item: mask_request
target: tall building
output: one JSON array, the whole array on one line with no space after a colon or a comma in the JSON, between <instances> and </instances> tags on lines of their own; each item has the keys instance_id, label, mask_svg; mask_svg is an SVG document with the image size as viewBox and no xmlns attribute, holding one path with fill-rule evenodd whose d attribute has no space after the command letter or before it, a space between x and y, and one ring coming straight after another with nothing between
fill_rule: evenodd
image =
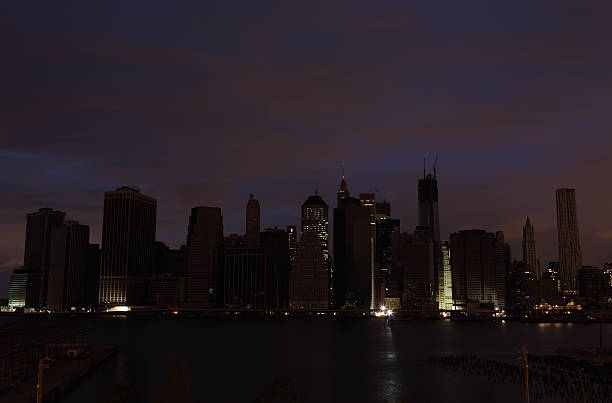
<instances>
[{"instance_id":1,"label":"tall building","mask_svg":"<svg viewBox=\"0 0 612 403\"><path fill-rule=\"evenodd\" d=\"M63 311L73 308L79 310L85 306L86 281L90 231L88 225L82 225L77 221L66 221L60 226L53 228L51 238L50 261L48 288L48 306L55 311Z\"/></svg>"},{"instance_id":2,"label":"tall building","mask_svg":"<svg viewBox=\"0 0 612 403\"><path fill-rule=\"evenodd\" d=\"M439 250L440 256L438 268L438 297L439 309L448 311L452 310L453 305L452 284L452 274L450 260L450 244L446 241L442 241Z\"/></svg>"},{"instance_id":3,"label":"tall building","mask_svg":"<svg viewBox=\"0 0 612 403\"><path fill-rule=\"evenodd\" d=\"M434 285L435 274L434 257L435 249L430 227L416 227L415 234L403 233L396 234L393 238L393 257L392 272L401 273L402 287L401 301L402 307L407 308L412 305L427 302L433 302L436 295L434 293L437 288Z\"/></svg>"},{"instance_id":4,"label":"tall building","mask_svg":"<svg viewBox=\"0 0 612 403\"><path fill-rule=\"evenodd\" d=\"M9 298L8 303L9 309L13 309L24 308L26 305L26 289L28 282L28 278L30 270L24 267L15 269L10 276L9 291Z\"/></svg>"},{"instance_id":5,"label":"tall building","mask_svg":"<svg viewBox=\"0 0 612 403\"><path fill-rule=\"evenodd\" d=\"M145 305L147 300L147 284L151 276L153 265L153 252L156 229L156 199L142 194L139 190L125 186L113 191L107 191L104 195L104 209L102 239L102 258L100 275L99 304L102 309L117 306L124 306Z\"/></svg>"},{"instance_id":6,"label":"tall building","mask_svg":"<svg viewBox=\"0 0 612 403\"><path fill-rule=\"evenodd\" d=\"M529 218L528 216L526 222L523 228L523 239L522 243L523 253L523 260L529 270L536 274L537 279L541 279L542 275L536 252L536 242L534 232L534 228L530 222Z\"/></svg>"},{"instance_id":7,"label":"tall building","mask_svg":"<svg viewBox=\"0 0 612 403\"><path fill-rule=\"evenodd\" d=\"M28 280L26 291L26 306L37 308L46 305L47 301L48 281L49 265L50 261L49 257L51 245L51 232L53 228L62 224L65 217L65 213L60 211L56 211L50 208L42 208L35 212L27 215L26 235L24 257L24 267L29 269Z\"/></svg>"},{"instance_id":8,"label":"tall building","mask_svg":"<svg viewBox=\"0 0 612 403\"><path fill-rule=\"evenodd\" d=\"M329 259L328 238L328 206L322 198L316 191L315 195L309 196L306 201L302 204L302 223L301 232L314 232L319 240L326 265Z\"/></svg>"},{"instance_id":9,"label":"tall building","mask_svg":"<svg viewBox=\"0 0 612 403\"><path fill-rule=\"evenodd\" d=\"M261 247L265 250L266 256L266 309L272 309L285 308L288 306L289 286L290 256L289 241L289 232L276 228L269 228L260 234Z\"/></svg>"},{"instance_id":10,"label":"tall building","mask_svg":"<svg viewBox=\"0 0 612 403\"><path fill-rule=\"evenodd\" d=\"M329 304L328 279L327 268L322 254L321 247L314 232L304 232L298 245L297 254L290 274L289 289L289 307L293 309L327 309Z\"/></svg>"},{"instance_id":11,"label":"tall building","mask_svg":"<svg viewBox=\"0 0 612 403\"><path fill-rule=\"evenodd\" d=\"M345 177L343 174L341 182L340 187L337 193L337 207L341 206L343 200L349 197L350 197L350 193L348 189L347 185L345 181Z\"/></svg>"},{"instance_id":12,"label":"tall building","mask_svg":"<svg viewBox=\"0 0 612 403\"><path fill-rule=\"evenodd\" d=\"M349 197L342 201L341 206L334 209L334 273L333 292L334 304L335 308L348 307L355 307L361 309L371 309L374 299L374 285L371 259L370 212L368 208L362 206L360 200Z\"/></svg>"},{"instance_id":13,"label":"tall building","mask_svg":"<svg viewBox=\"0 0 612 403\"><path fill-rule=\"evenodd\" d=\"M418 181L419 218L418 225L422 227L427 227L431 228L434 242L440 241L439 215L438 210L438 191L437 180L435 175L428 174Z\"/></svg>"},{"instance_id":14,"label":"tall building","mask_svg":"<svg viewBox=\"0 0 612 403\"><path fill-rule=\"evenodd\" d=\"M246 242L248 248L255 248L259 246L260 224L260 208L259 201L253 198L253 196L251 193L246 209Z\"/></svg>"},{"instance_id":15,"label":"tall building","mask_svg":"<svg viewBox=\"0 0 612 403\"><path fill-rule=\"evenodd\" d=\"M360 193L360 199L361 205L369 210L370 228L370 267L372 287L372 299L370 309L372 309L384 303L384 296L380 287L382 280L381 273L377 272L375 259L376 255L376 217L377 205L375 193Z\"/></svg>"},{"instance_id":16,"label":"tall building","mask_svg":"<svg viewBox=\"0 0 612 403\"><path fill-rule=\"evenodd\" d=\"M220 208L210 207L195 207L191 210L186 247L186 258L185 300L188 305L203 308L212 308L222 304L223 298L222 291L223 277L221 272L223 268L223 245L224 241L223 234L223 219Z\"/></svg>"},{"instance_id":17,"label":"tall building","mask_svg":"<svg viewBox=\"0 0 612 403\"><path fill-rule=\"evenodd\" d=\"M292 225L287 226L288 241L289 251L289 257L290 263L293 263L295 259L297 248L297 231L296 226Z\"/></svg>"},{"instance_id":18,"label":"tall building","mask_svg":"<svg viewBox=\"0 0 612 403\"><path fill-rule=\"evenodd\" d=\"M562 291L567 294L574 294L578 292L578 286L577 277L578 271L582 266L582 258L579 233L577 219L577 213L575 193L575 189L569 189L556 189L557 222L561 285Z\"/></svg>"},{"instance_id":19,"label":"tall building","mask_svg":"<svg viewBox=\"0 0 612 403\"><path fill-rule=\"evenodd\" d=\"M503 233L499 232L495 234L480 230L465 230L451 234L451 250L452 292L455 305L460 309L467 309L469 304L486 304L501 310L505 305L506 274L509 270L506 266L505 248L503 241Z\"/></svg>"},{"instance_id":20,"label":"tall building","mask_svg":"<svg viewBox=\"0 0 612 403\"><path fill-rule=\"evenodd\" d=\"M387 219L391 217L391 210L390 203L385 200L381 202L376 202L375 215L376 220L383 219Z\"/></svg>"},{"instance_id":21,"label":"tall building","mask_svg":"<svg viewBox=\"0 0 612 403\"><path fill-rule=\"evenodd\" d=\"M223 287L223 307L230 308L249 308L262 309L266 308L266 271L267 265L266 252L264 248L233 248L224 250Z\"/></svg>"},{"instance_id":22,"label":"tall building","mask_svg":"<svg viewBox=\"0 0 612 403\"><path fill-rule=\"evenodd\" d=\"M383 274L390 272L392 261L392 241L394 233L399 233L400 229L400 219L379 219L376 223L376 261L378 264L380 272Z\"/></svg>"},{"instance_id":23,"label":"tall building","mask_svg":"<svg viewBox=\"0 0 612 403\"><path fill-rule=\"evenodd\" d=\"M101 252L99 244L88 244L87 265L85 279L86 284L85 289L85 308L93 310L98 306L99 298L100 273L101 263Z\"/></svg>"}]
</instances>

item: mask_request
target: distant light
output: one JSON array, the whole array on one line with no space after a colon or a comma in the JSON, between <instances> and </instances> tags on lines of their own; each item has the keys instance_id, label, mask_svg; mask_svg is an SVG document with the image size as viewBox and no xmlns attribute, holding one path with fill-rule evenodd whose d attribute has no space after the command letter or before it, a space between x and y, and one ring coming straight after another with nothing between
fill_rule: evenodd
<instances>
[{"instance_id":1,"label":"distant light","mask_svg":"<svg viewBox=\"0 0 612 403\"><path fill-rule=\"evenodd\" d=\"M383 311L386 311L387 307L386 309L386 306L383 305L379 308Z\"/></svg>"},{"instance_id":2,"label":"distant light","mask_svg":"<svg viewBox=\"0 0 612 403\"><path fill-rule=\"evenodd\" d=\"M174 315L178 315L179 312L176 310L172 312Z\"/></svg>"},{"instance_id":3,"label":"distant light","mask_svg":"<svg viewBox=\"0 0 612 403\"><path fill-rule=\"evenodd\" d=\"M107 312L126 312L131 311L131 307L127 306L115 306L107 310Z\"/></svg>"}]
</instances>

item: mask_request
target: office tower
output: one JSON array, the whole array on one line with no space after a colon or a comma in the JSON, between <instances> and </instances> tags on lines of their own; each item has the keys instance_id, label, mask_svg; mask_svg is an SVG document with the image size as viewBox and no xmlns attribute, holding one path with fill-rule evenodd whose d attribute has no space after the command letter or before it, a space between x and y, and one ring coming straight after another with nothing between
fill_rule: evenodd
<instances>
[{"instance_id":1,"label":"office tower","mask_svg":"<svg viewBox=\"0 0 612 403\"><path fill-rule=\"evenodd\" d=\"M590 266L584 266L578 270L578 280L580 295L582 297L595 299L603 297L607 295L608 281L607 276L604 276L604 269L602 268Z\"/></svg>"},{"instance_id":2,"label":"office tower","mask_svg":"<svg viewBox=\"0 0 612 403\"><path fill-rule=\"evenodd\" d=\"M93 310L98 306L100 278L101 252L99 244L88 244L87 262L85 280L85 307L89 310Z\"/></svg>"},{"instance_id":3,"label":"office tower","mask_svg":"<svg viewBox=\"0 0 612 403\"><path fill-rule=\"evenodd\" d=\"M228 308L247 308L264 309L266 306L266 270L267 262L265 248L232 248L224 250L223 287L223 307Z\"/></svg>"},{"instance_id":4,"label":"office tower","mask_svg":"<svg viewBox=\"0 0 612 403\"><path fill-rule=\"evenodd\" d=\"M287 225L288 240L289 250L289 254L290 264L291 262L292 264L295 259L297 248L297 231L296 226L290 225L288 227Z\"/></svg>"},{"instance_id":5,"label":"office tower","mask_svg":"<svg viewBox=\"0 0 612 403\"><path fill-rule=\"evenodd\" d=\"M337 207L340 207L343 200L349 197L350 197L350 193L346 184L344 175L342 175L342 179L341 182L340 187L337 193Z\"/></svg>"},{"instance_id":6,"label":"office tower","mask_svg":"<svg viewBox=\"0 0 612 403\"><path fill-rule=\"evenodd\" d=\"M438 210L438 189L436 176L434 170L434 175L428 174L418 181L419 218L418 225L422 227L427 227L431 228L434 241L440 241L439 215Z\"/></svg>"},{"instance_id":7,"label":"office tower","mask_svg":"<svg viewBox=\"0 0 612 403\"><path fill-rule=\"evenodd\" d=\"M9 291L9 299L8 303L9 309L13 309L24 308L26 305L26 289L28 282L28 277L30 270L24 267L15 269L10 276Z\"/></svg>"},{"instance_id":8,"label":"office tower","mask_svg":"<svg viewBox=\"0 0 612 403\"><path fill-rule=\"evenodd\" d=\"M171 249L162 242L157 241L154 248L155 252L154 267L148 294L148 304L156 306L165 307L176 306L184 302L184 284L185 262L185 246L183 245L178 249Z\"/></svg>"},{"instance_id":9,"label":"office tower","mask_svg":"<svg viewBox=\"0 0 612 403\"><path fill-rule=\"evenodd\" d=\"M26 306L36 308L46 305L47 301L48 280L49 266L49 257L51 242L51 232L53 228L62 224L65 217L65 213L48 208L42 208L35 212L27 215L26 235L24 257L24 267L29 269L27 289L26 290Z\"/></svg>"},{"instance_id":10,"label":"office tower","mask_svg":"<svg viewBox=\"0 0 612 403\"><path fill-rule=\"evenodd\" d=\"M452 292L455 305L461 309L467 309L469 304L487 304L497 309L502 309L505 304L505 276L507 271L506 262L506 256L502 233L493 234L482 230L466 230L451 234L451 252Z\"/></svg>"},{"instance_id":11,"label":"office tower","mask_svg":"<svg viewBox=\"0 0 612 403\"><path fill-rule=\"evenodd\" d=\"M534 228L530 222L528 216L525 225L523 228L523 239L522 243L523 253L523 261L525 262L527 269L531 271L536 274L536 278L541 279L542 274L539 265L536 252L536 242L534 232Z\"/></svg>"},{"instance_id":12,"label":"office tower","mask_svg":"<svg viewBox=\"0 0 612 403\"><path fill-rule=\"evenodd\" d=\"M557 285L557 292L561 291L561 285L560 266L560 262L549 262L548 266L547 266L542 275L542 279L547 280L554 280Z\"/></svg>"},{"instance_id":13,"label":"office tower","mask_svg":"<svg viewBox=\"0 0 612 403\"><path fill-rule=\"evenodd\" d=\"M296 258L292 267L289 284L289 307L292 309L327 309L329 305L328 279L327 268L322 254L321 247L314 232L306 232L302 234L297 250Z\"/></svg>"},{"instance_id":14,"label":"office tower","mask_svg":"<svg viewBox=\"0 0 612 403\"><path fill-rule=\"evenodd\" d=\"M394 235L393 240L393 257L392 272L401 273L402 285L402 291L401 300L403 309L415 304L421 304L425 302L434 302L434 291L438 288L434 286L434 273L435 269L434 262L434 243L430 227L416 227L415 234L401 233Z\"/></svg>"},{"instance_id":15,"label":"office tower","mask_svg":"<svg viewBox=\"0 0 612 403\"><path fill-rule=\"evenodd\" d=\"M223 299L222 290L223 277L221 273L223 266L223 219L220 208L210 207L195 207L191 210L186 247L185 300L188 305L201 308L212 308L222 304Z\"/></svg>"},{"instance_id":16,"label":"office tower","mask_svg":"<svg viewBox=\"0 0 612 403\"><path fill-rule=\"evenodd\" d=\"M285 308L288 306L289 291L289 272L290 264L289 257L290 253L289 244L289 233L283 230L276 228L269 228L260 234L261 247L265 250L266 256L266 309L272 309Z\"/></svg>"},{"instance_id":17,"label":"office tower","mask_svg":"<svg viewBox=\"0 0 612 403\"><path fill-rule=\"evenodd\" d=\"M147 285L151 275L153 263L153 252L156 229L156 199L142 194L139 190L125 186L113 191L107 191L104 195L104 209L102 239L102 258L100 275L99 304L101 309L117 306L123 306L146 305Z\"/></svg>"},{"instance_id":18,"label":"office tower","mask_svg":"<svg viewBox=\"0 0 612 403\"><path fill-rule=\"evenodd\" d=\"M399 233L400 229L400 220L396 219L380 219L376 221L376 262L378 263L380 272L384 275L390 271L392 263L392 241L394 233Z\"/></svg>"},{"instance_id":19,"label":"office tower","mask_svg":"<svg viewBox=\"0 0 612 403\"><path fill-rule=\"evenodd\" d=\"M85 307L86 278L90 231L88 225L82 225L77 221L65 221L63 224L52 229L51 237L50 260L48 287L48 305L53 311L78 310Z\"/></svg>"},{"instance_id":20,"label":"office tower","mask_svg":"<svg viewBox=\"0 0 612 403\"><path fill-rule=\"evenodd\" d=\"M575 194L575 189L556 189L557 224L561 282L562 291L567 294L576 294L578 290L577 277L578 269L582 267L582 259L580 241L577 219L577 212Z\"/></svg>"},{"instance_id":21,"label":"office tower","mask_svg":"<svg viewBox=\"0 0 612 403\"><path fill-rule=\"evenodd\" d=\"M324 200L315 191L315 195L309 196L302 206L302 225L301 232L315 232L320 243L325 262L327 265L329 259L328 238L328 207Z\"/></svg>"},{"instance_id":22,"label":"office tower","mask_svg":"<svg viewBox=\"0 0 612 403\"><path fill-rule=\"evenodd\" d=\"M248 248L255 248L259 246L260 222L260 208L259 201L253 198L252 193L249 200L247 204L246 213L246 242Z\"/></svg>"},{"instance_id":23,"label":"office tower","mask_svg":"<svg viewBox=\"0 0 612 403\"><path fill-rule=\"evenodd\" d=\"M334 264L335 262L333 289L334 306L338 308L345 307L355 307L361 309L371 309L374 299L374 290L373 273L371 267L370 213L368 208L362 206L359 199L349 197L342 201L341 206L334 209Z\"/></svg>"},{"instance_id":24,"label":"office tower","mask_svg":"<svg viewBox=\"0 0 612 403\"><path fill-rule=\"evenodd\" d=\"M376 220L382 219L386 219L391 217L391 212L390 203L385 200L385 201L380 202L376 202L375 215Z\"/></svg>"},{"instance_id":25,"label":"office tower","mask_svg":"<svg viewBox=\"0 0 612 403\"><path fill-rule=\"evenodd\" d=\"M450 244L446 241L441 241L439 250L440 256L438 268L438 295L439 309L442 310L448 311L452 310L453 305L452 286L452 274L450 262Z\"/></svg>"}]
</instances>

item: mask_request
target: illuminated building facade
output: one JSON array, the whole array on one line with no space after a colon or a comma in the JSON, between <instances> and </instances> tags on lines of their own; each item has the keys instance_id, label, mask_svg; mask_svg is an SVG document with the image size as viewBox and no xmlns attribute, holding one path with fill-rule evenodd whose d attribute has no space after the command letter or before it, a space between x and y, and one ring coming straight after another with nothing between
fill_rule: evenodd
<instances>
[{"instance_id":1,"label":"illuminated building facade","mask_svg":"<svg viewBox=\"0 0 612 403\"><path fill-rule=\"evenodd\" d=\"M223 219L220 208L212 207L193 207L191 213L188 230L185 257L186 264L185 283L185 299L187 304L193 307L204 308L212 308L222 304L223 298L222 292L223 286L223 277L221 272L224 264L223 255L224 248L223 227Z\"/></svg>"},{"instance_id":2,"label":"illuminated building facade","mask_svg":"<svg viewBox=\"0 0 612 403\"><path fill-rule=\"evenodd\" d=\"M439 296L438 294L439 309L448 311L453 309L452 282L452 274L450 262L450 244L446 241L441 241L439 251L440 255L438 269L438 282L439 280L438 289Z\"/></svg>"},{"instance_id":3,"label":"illuminated building facade","mask_svg":"<svg viewBox=\"0 0 612 403\"><path fill-rule=\"evenodd\" d=\"M26 289L28 282L29 269L25 268L16 268L10 276L9 291L8 305L10 309L24 308L26 304Z\"/></svg>"},{"instance_id":4,"label":"illuminated building facade","mask_svg":"<svg viewBox=\"0 0 612 403\"><path fill-rule=\"evenodd\" d=\"M116 306L146 305L146 291L153 264L153 250L155 238L156 222L156 208L157 202L154 198L141 194L139 190L128 187L122 187L114 191L105 192L102 243L102 256L99 295L99 304L103 309Z\"/></svg>"},{"instance_id":5,"label":"illuminated building facade","mask_svg":"<svg viewBox=\"0 0 612 403\"><path fill-rule=\"evenodd\" d=\"M329 296L328 277L326 265L322 257L322 253L320 244L317 239L316 234L312 232L304 232L302 236L297 249L297 254L290 273L289 290L289 307L293 309L327 309L329 306Z\"/></svg>"},{"instance_id":6,"label":"illuminated building facade","mask_svg":"<svg viewBox=\"0 0 612 403\"><path fill-rule=\"evenodd\" d=\"M302 204L301 211L302 215L301 232L314 232L318 238L326 264L328 264L329 257L328 240L329 235L328 230L328 206L322 198L316 191L315 195L309 196L306 201Z\"/></svg>"},{"instance_id":7,"label":"illuminated building facade","mask_svg":"<svg viewBox=\"0 0 612 403\"><path fill-rule=\"evenodd\" d=\"M48 282L51 242L51 233L53 228L59 226L63 223L65 216L64 212L54 210L50 208L42 208L35 212L27 215L26 235L24 257L24 267L29 269L28 280L26 294L26 306L36 308L45 306L47 302Z\"/></svg>"},{"instance_id":8,"label":"illuminated building facade","mask_svg":"<svg viewBox=\"0 0 612 403\"><path fill-rule=\"evenodd\" d=\"M542 279L542 274L541 269L538 260L536 250L536 242L534 232L534 228L530 222L528 216L526 222L523 228L523 239L522 243L523 255L523 260L529 270L536 274L536 279Z\"/></svg>"},{"instance_id":9,"label":"illuminated building facade","mask_svg":"<svg viewBox=\"0 0 612 403\"><path fill-rule=\"evenodd\" d=\"M561 282L561 288L564 293L569 294L576 294L578 291L578 285L577 280L578 271L582 266L582 258L580 240L577 219L577 213L575 193L574 189L563 188L556 190L557 223L559 254Z\"/></svg>"},{"instance_id":10,"label":"illuminated building facade","mask_svg":"<svg viewBox=\"0 0 612 403\"><path fill-rule=\"evenodd\" d=\"M260 205L258 200L253 198L253 196L251 193L246 209L246 243L248 248L257 248L259 245L260 223Z\"/></svg>"},{"instance_id":11,"label":"illuminated building facade","mask_svg":"<svg viewBox=\"0 0 612 403\"><path fill-rule=\"evenodd\" d=\"M48 307L56 311L64 311L72 308L79 309L85 307L86 281L90 230L87 225L82 225L75 221L65 221L63 225L53 228L51 238L50 261L48 288Z\"/></svg>"},{"instance_id":12,"label":"illuminated building facade","mask_svg":"<svg viewBox=\"0 0 612 403\"><path fill-rule=\"evenodd\" d=\"M371 294L372 296L370 309L373 309L382 304L385 296L381 296L380 283L381 285L381 274L376 272L376 265L375 261L376 253L376 216L377 206L375 193L360 193L360 200L362 207L367 208L369 213L370 225L370 260Z\"/></svg>"}]
</instances>

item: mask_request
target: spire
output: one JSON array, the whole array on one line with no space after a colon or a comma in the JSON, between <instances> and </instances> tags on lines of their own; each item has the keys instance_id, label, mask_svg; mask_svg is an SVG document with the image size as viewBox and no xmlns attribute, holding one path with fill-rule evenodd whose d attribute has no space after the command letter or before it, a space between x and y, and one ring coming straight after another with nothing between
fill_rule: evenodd
<instances>
[{"instance_id":1,"label":"spire","mask_svg":"<svg viewBox=\"0 0 612 403\"><path fill-rule=\"evenodd\" d=\"M342 174L341 181L339 189L337 193L337 206L340 207L342 200L343 200L349 197L350 195L345 179L344 170L344 163L342 163Z\"/></svg>"}]
</instances>

